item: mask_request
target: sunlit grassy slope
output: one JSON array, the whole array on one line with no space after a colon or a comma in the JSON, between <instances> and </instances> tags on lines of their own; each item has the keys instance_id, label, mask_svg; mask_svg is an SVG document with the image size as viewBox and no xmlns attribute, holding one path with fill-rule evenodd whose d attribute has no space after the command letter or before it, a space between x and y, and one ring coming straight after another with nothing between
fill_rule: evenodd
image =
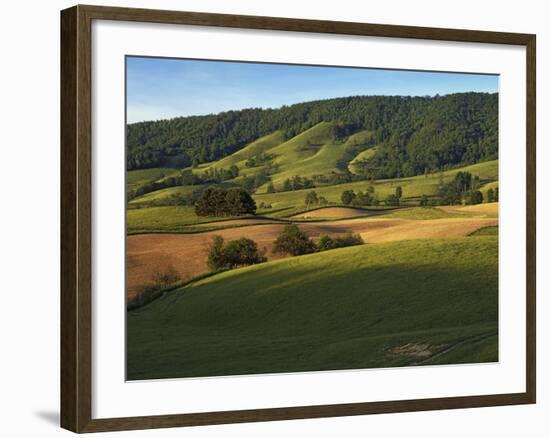
<instances>
[{"instance_id":1,"label":"sunlit grassy slope","mask_svg":"<svg viewBox=\"0 0 550 438\"><path fill-rule=\"evenodd\" d=\"M193 207L175 206L164 206L160 207L154 207L139 209L131 209L127 210L127 232L132 233L140 231L152 231L165 229L175 231L184 224L195 224L201 222L201 218L195 215Z\"/></svg>"},{"instance_id":2,"label":"sunlit grassy slope","mask_svg":"<svg viewBox=\"0 0 550 438\"><path fill-rule=\"evenodd\" d=\"M385 199L389 194L394 193L397 186L401 186L403 191L403 202L412 201L416 202L421 195L432 196L436 195L440 180L447 182L451 180L458 171L467 171L480 177L482 181L490 181L498 179L498 160L494 160L443 172L426 176L422 175L413 177L374 181L375 192L381 200ZM256 193L254 197L258 203L262 202L270 204L276 209L290 207L299 211L304 209L304 202L307 192L313 189L273 193ZM340 203L341 193L345 190L365 191L371 183L367 181L360 181L351 183L329 186L318 187L314 189L319 196L324 196L329 202ZM176 193L188 193L199 188L198 186L183 186L165 189L141 196L131 201L131 205L146 204L152 201L165 199ZM497 187L496 181L483 186L482 191L486 193L487 188L491 186ZM232 185L228 181L225 185Z\"/></svg>"},{"instance_id":3,"label":"sunlit grassy slope","mask_svg":"<svg viewBox=\"0 0 550 438\"><path fill-rule=\"evenodd\" d=\"M246 169L246 161L251 158L267 152L274 147L284 142L284 137L282 131L275 131L274 133L261 137L238 151L222 159L205 166L201 166L198 170L199 174L205 170L210 169L218 169L225 168L227 169L233 165L236 165L241 170Z\"/></svg>"},{"instance_id":4,"label":"sunlit grassy slope","mask_svg":"<svg viewBox=\"0 0 550 438\"><path fill-rule=\"evenodd\" d=\"M345 145L342 143L336 143L333 138L333 134L336 124L335 122L322 122L272 149L269 152L275 155L273 163L277 168L277 173L272 176L272 181L276 187L282 187L284 180L298 175L302 177L311 177L314 175L325 175L334 172L341 172L337 166L337 162L344 157L345 151Z\"/></svg>"},{"instance_id":5,"label":"sunlit grassy slope","mask_svg":"<svg viewBox=\"0 0 550 438\"><path fill-rule=\"evenodd\" d=\"M153 182L167 176L170 176L178 173L177 169L165 168L151 168L149 169L141 169L137 170L127 171L126 175L127 191L129 191L138 187L141 185Z\"/></svg>"},{"instance_id":6,"label":"sunlit grassy slope","mask_svg":"<svg viewBox=\"0 0 550 438\"><path fill-rule=\"evenodd\" d=\"M412 198L416 201L421 195L431 196L436 195L440 181L449 182L458 171L466 171L478 176L483 181L497 180L498 176L498 160L493 160L443 172L442 173L387 180L381 180L374 182L375 192L381 200L394 193L397 186L401 186L403 191L403 199L405 203ZM312 189L268 194L260 193L254 196L257 202L271 203L276 208L303 205L306 193ZM319 196L324 196L330 202L339 203L341 194L344 190L366 190L371 183L367 181L349 183L322 187L318 187L314 189Z\"/></svg>"},{"instance_id":7,"label":"sunlit grassy slope","mask_svg":"<svg viewBox=\"0 0 550 438\"><path fill-rule=\"evenodd\" d=\"M281 192L285 180L298 176L310 178L316 175L328 176L332 174L342 173L346 166L353 171L356 170L354 163L362 159L367 159L375 154L377 146L372 146L372 133L368 131L361 131L343 140L336 140L334 135L338 122L322 122L284 142L283 134L279 131L260 138L242 149L216 162L203 164L192 170L199 174L212 169L228 168L233 165L239 167L240 174L237 179L224 182L225 186L236 185L245 176L252 176L268 170L272 181L279 193L266 194L267 183L260 187L255 194L256 201L271 204L278 208L291 207L299 209L303 207L306 191ZM483 184L482 191L486 197L487 188L497 186L499 161L495 160L433 174L387 180L379 180L374 183L377 196L382 200L394 192L397 185L403 188L403 200L405 204L409 201L416 203L422 195L431 196L436 195L439 183L450 181L458 171L467 171L480 177ZM128 189L166 177L180 171L175 169L149 169L128 172ZM164 200L177 193L186 194L196 190L197 186L187 187L183 186L164 189L138 197L130 202L134 205L144 205ZM366 190L369 184L365 181L329 186L320 186L315 189L319 195L327 198L329 202L338 203L343 190ZM264 161L253 167L245 165L248 159L257 157L264 153Z\"/></svg>"},{"instance_id":8,"label":"sunlit grassy slope","mask_svg":"<svg viewBox=\"0 0 550 438\"><path fill-rule=\"evenodd\" d=\"M498 285L497 240L495 235L454 239L408 241L352 247L276 261L222 273L171 293L141 309L127 314L128 379L138 379L282 372L398 366L428 363L490 362L498 360ZM414 353L416 346L424 352L421 356Z\"/></svg>"},{"instance_id":9,"label":"sunlit grassy slope","mask_svg":"<svg viewBox=\"0 0 550 438\"><path fill-rule=\"evenodd\" d=\"M348 147L353 144L360 148L372 134L367 131L362 131L352 135L345 140L335 140L334 131L338 124L337 122L321 122L311 128L286 141L283 140L283 134L278 131L272 134L261 138L235 153L216 162L205 166L201 166L194 170L199 174L209 169L220 168L228 168L232 165L239 167L240 175L236 180L240 180L245 176L254 176L260 173L268 171L276 187L282 187L285 180L298 176L311 178L315 175L329 175L333 173L341 173L347 162L354 157L347 157ZM246 166L247 159L258 157L262 154L269 154L265 162L253 167ZM266 184L258 190L265 193Z\"/></svg>"},{"instance_id":10,"label":"sunlit grassy slope","mask_svg":"<svg viewBox=\"0 0 550 438\"><path fill-rule=\"evenodd\" d=\"M164 200L169 198L174 195L186 195L190 194L194 191L199 189L202 186L176 186L162 189L145 194L134 199L128 203L132 206L141 205L154 203L155 201Z\"/></svg>"},{"instance_id":11,"label":"sunlit grassy slope","mask_svg":"<svg viewBox=\"0 0 550 438\"><path fill-rule=\"evenodd\" d=\"M396 186L401 186L403 190L403 203L411 202L418 206L418 198L424 194L431 196L435 195L441 178L445 181L450 181L459 170L468 171L484 180L490 180L498 178L498 161L494 160L444 172L442 174L387 180L381 180L374 183L375 193L382 199L395 192ZM195 215L192 207L156 207L152 208L130 209L127 216L128 232L164 231L183 231L185 225L216 220L216 218L200 218ZM262 203L271 205L271 209L261 209L260 214L275 217L283 217L307 210L304 203L307 192L314 189L319 196L325 196L329 202L340 204L340 197L343 190L361 190L365 191L370 183L366 181L321 187L313 189L266 194L254 194L257 205ZM168 198L175 193L189 193L200 188L199 186L183 186L164 189L136 198L130 202L131 206L147 205L153 202ZM418 209L414 213L405 211L392 213L395 217L411 218L411 214L425 218L451 217L443 211L436 210Z\"/></svg>"}]
</instances>

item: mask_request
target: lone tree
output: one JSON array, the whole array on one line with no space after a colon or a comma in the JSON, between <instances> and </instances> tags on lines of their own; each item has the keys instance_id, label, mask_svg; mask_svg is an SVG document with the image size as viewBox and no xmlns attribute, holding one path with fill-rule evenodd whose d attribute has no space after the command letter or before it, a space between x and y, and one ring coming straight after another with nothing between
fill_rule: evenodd
<instances>
[{"instance_id":1,"label":"lone tree","mask_svg":"<svg viewBox=\"0 0 550 438\"><path fill-rule=\"evenodd\" d=\"M428 206L429 201L427 196L423 194L419 202L419 205L423 207Z\"/></svg>"},{"instance_id":2,"label":"lone tree","mask_svg":"<svg viewBox=\"0 0 550 438\"><path fill-rule=\"evenodd\" d=\"M248 192L240 188L234 188L227 190L217 187L208 187L200 196L195 205L195 213L199 216L236 216L254 214L256 210L256 204Z\"/></svg>"},{"instance_id":3,"label":"lone tree","mask_svg":"<svg viewBox=\"0 0 550 438\"><path fill-rule=\"evenodd\" d=\"M236 165L232 165L229 169L229 171L231 178L236 178L239 174L239 169Z\"/></svg>"},{"instance_id":4,"label":"lone tree","mask_svg":"<svg viewBox=\"0 0 550 438\"><path fill-rule=\"evenodd\" d=\"M291 191L293 189L291 181L288 179L286 179L283 184L283 191Z\"/></svg>"},{"instance_id":5,"label":"lone tree","mask_svg":"<svg viewBox=\"0 0 550 438\"><path fill-rule=\"evenodd\" d=\"M308 192L305 197L305 205L309 207L309 206L316 205L319 203L319 199L316 192L314 191L310 191L312 192Z\"/></svg>"},{"instance_id":6,"label":"lone tree","mask_svg":"<svg viewBox=\"0 0 550 438\"><path fill-rule=\"evenodd\" d=\"M354 191L352 190L347 190L341 193L341 200L344 205L350 205L356 197L356 195Z\"/></svg>"},{"instance_id":7,"label":"lone tree","mask_svg":"<svg viewBox=\"0 0 550 438\"><path fill-rule=\"evenodd\" d=\"M495 200L495 193L493 188L489 188L487 192L487 202L494 202Z\"/></svg>"},{"instance_id":8,"label":"lone tree","mask_svg":"<svg viewBox=\"0 0 550 438\"><path fill-rule=\"evenodd\" d=\"M301 231L297 225L293 224L287 224L284 228L281 234L277 238L274 243L272 251L274 253L289 254L294 256L311 253L315 250L315 243L309 238L305 232Z\"/></svg>"},{"instance_id":9,"label":"lone tree","mask_svg":"<svg viewBox=\"0 0 550 438\"><path fill-rule=\"evenodd\" d=\"M275 188L273 183L271 182L269 182L266 189L267 193L273 193L275 192Z\"/></svg>"},{"instance_id":10,"label":"lone tree","mask_svg":"<svg viewBox=\"0 0 550 438\"><path fill-rule=\"evenodd\" d=\"M395 195L399 201L402 197L403 191L401 186L397 186L395 191Z\"/></svg>"}]
</instances>

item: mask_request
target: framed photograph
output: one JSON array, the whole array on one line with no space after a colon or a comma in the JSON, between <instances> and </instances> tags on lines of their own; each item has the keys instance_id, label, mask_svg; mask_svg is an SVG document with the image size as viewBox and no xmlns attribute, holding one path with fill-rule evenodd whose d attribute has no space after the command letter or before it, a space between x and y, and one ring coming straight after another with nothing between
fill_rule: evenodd
<instances>
[{"instance_id":1,"label":"framed photograph","mask_svg":"<svg viewBox=\"0 0 550 438\"><path fill-rule=\"evenodd\" d=\"M61 423L75 433L536 403L535 291L535 35L404 26L86 6L76 6L61 12L62 283L61 296Z\"/></svg>"}]
</instances>

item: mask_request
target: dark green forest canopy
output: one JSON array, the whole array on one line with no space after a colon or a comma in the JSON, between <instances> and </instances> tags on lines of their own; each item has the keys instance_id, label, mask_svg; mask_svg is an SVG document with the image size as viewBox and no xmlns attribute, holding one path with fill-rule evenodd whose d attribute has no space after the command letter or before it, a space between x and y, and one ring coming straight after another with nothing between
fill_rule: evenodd
<instances>
[{"instance_id":1,"label":"dark green forest canopy","mask_svg":"<svg viewBox=\"0 0 550 438\"><path fill-rule=\"evenodd\" d=\"M224 112L216 115L194 116L130 124L127 130L127 170L156 167L184 167L221 159L260 137L281 129L287 140L322 121L338 121L339 127L334 134L335 140L342 140L357 131L366 130L373 132L371 143L377 145L376 153L368 162L370 174L378 178L390 178L414 175L498 158L498 94L472 92L430 97L388 96L354 96L301 103L276 109L263 109L257 108Z\"/></svg>"}]
</instances>

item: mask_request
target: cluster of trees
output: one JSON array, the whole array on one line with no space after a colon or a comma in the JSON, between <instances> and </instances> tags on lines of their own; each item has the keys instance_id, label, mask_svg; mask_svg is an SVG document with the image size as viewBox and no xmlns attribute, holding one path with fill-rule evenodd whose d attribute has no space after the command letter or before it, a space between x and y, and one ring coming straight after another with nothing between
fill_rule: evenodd
<instances>
[{"instance_id":1,"label":"cluster of trees","mask_svg":"<svg viewBox=\"0 0 550 438\"><path fill-rule=\"evenodd\" d=\"M364 206L376 206L380 205L380 201L378 197L375 193L375 188L371 183L365 192L359 190L357 193L353 190L346 190L342 192L340 200L341 199L342 204L359 207ZM389 195L384 201L387 206L399 206L403 195L403 191L401 186L397 186L394 193Z\"/></svg>"},{"instance_id":2,"label":"cluster of trees","mask_svg":"<svg viewBox=\"0 0 550 438\"><path fill-rule=\"evenodd\" d=\"M375 192L374 185L370 184L367 188L365 192L359 190L357 193L353 190L347 190L343 191L340 198L341 202L345 205L358 206L368 206L379 205L379 200Z\"/></svg>"},{"instance_id":3,"label":"cluster of trees","mask_svg":"<svg viewBox=\"0 0 550 438\"><path fill-rule=\"evenodd\" d=\"M214 271L218 271L232 269L243 266L261 263L266 261L265 251L259 251L256 242L250 239L244 237L236 240L225 242L222 236L216 235L213 239L209 252L207 262L210 269Z\"/></svg>"},{"instance_id":4,"label":"cluster of trees","mask_svg":"<svg viewBox=\"0 0 550 438\"><path fill-rule=\"evenodd\" d=\"M206 182L211 183L220 183L224 181L236 178L239 174L239 169L236 165L231 165L228 169L224 168L218 168L208 169L198 178L203 181L204 184ZM189 169L188 171L192 173Z\"/></svg>"},{"instance_id":5,"label":"cluster of trees","mask_svg":"<svg viewBox=\"0 0 550 438\"><path fill-rule=\"evenodd\" d=\"M327 175L315 175L312 177L314 184L325 185L335 185L342 184L359 181L363 181L368 178L364 175L356 175L351 173L347 168L342 168L340 173L336 173L334 172Z\"/></svg>"},{"instance_id":6,"label":"cluster of trees","mask_svg":"<svg viewBox=\"0 0 550 438\"><path fill-rule=\"evenodd\" d=\"M253 176L246 176L246 175L241 178L240 184L242 188L248 191L253 193L261 186L265 184L271 180L271 179L265 172L261 172Z\"/></svg>"},{"instance_id":7,"label":"cluster of trees","mask_svg":"<svg viewBox=\"0 0 550 438\"><path fill-rule=\"evenodd\" d=\"M316 251L322 251L339 248L363 244L364 242L359 234L349 233L343 235L332 237L328 235L324 234L320 236L318 241L316 244Z\"/></svg>"},{"instance_id":8,"label":"cluster of trees","mask_svg":"<svg viewBox=\"0 0 550 438\"><path fill-rule=\"evenodd\" d=\"M328 200L324 197L322 196L318 196L316 192L315 191L311 191L306 194L304 202L307 207L310 207L318 205L321 206L325 206L329 204Z\"/></svg>"},{"instance_id":9,"label":"cluster of trees","mask_svg":"<svg viewBox=\"0 0 550 438\"><path fill-rule=\"evenodd\" d=\"M255 214L256 210L256 203L247 191L240 188L233 188L226 190L220 187L213 186L205 189L195 203L195 213L199 216L237 216Z\"/></svg>"},{"instance_id":10,"label":"cluster of trees","mask_svg":"<svg viewBox=\"0 0 550 438\"><path fill-rule=\"evenodd\" d=\"M269 177L264 177L262 180L260 185L256 186L256 188L263 184L267 183L266 189L267 193L285 192L289 192L295 190L311 189L315 187L315 185L311 179L297 175L290 178L285 179L282 186L278 189L275 188L275 186Z\"/></svg>"},{"instance_id":11,"label":"cluster of trees","mask_svg":"<svg viewBox=\"0 0 550 438\"><path fill-rule=\"evenodd\" d=\"M220 271L266 262L265 248L260 251L255 241L243 237L237 240L225 241L222 236L217 235L213 237L208 254L207 264L212 271ZM364 244L362 238L357 234L350 233L333 237L326 235L321 235L317 243L312 240L295 224L290 224L285 226L283 230L274 243L272 252L295 256L355 245Z\"/></svg>"},{"instance_id":12,"label":"cluster of trees","mask_svg":"<svg viewBox=\"0 0 550 438\"><path fill-rule=\"evenodd\" d=\"M308 102L272 109L255 108L238 111L230 111L214 115L183 117L166 120L130 124L127 128L127 170L154 167L185 167L219 159L236 151L262 136L280 129L288 139L322 121L340 121L335 137L349 135L360 130L372 131L370 142L377 145L376 154L368 160L363 171L367 178L390 178L415 175L497 158L498 154L498 93L459 93L442 96L426 97L396 96L357 96Z\"/></svg>"},{"instance_id":13,"label":"cluster of trees","mask_svg":"<svg viewBox=\"0 0 550 438\"><path fill-rule=\"evenodd\" d=\"M357 234L350 233L339 236L331 237L327 235L322 235L317 243L312 240L295 224L290 224L285 226L283 230L274 243L272 251L275 254L285 254L295 256L337 248L362 244L364 243L361 237Z\"/></svg>"},{"instance_id":14,"label":"cluster of trees","mask_svg":"<svg viewBox=\"0 0 550 438\"><path fill-rule=\"evenodd\" d=\"M313 188L315 187L313 180L305 177L298 176L294 176L293 178L287 179L283 182L282 191L290 191L306 189Z\"/></svg>"},{"instance_id":15,"label":"cluster of trees","mask_svg":"<svg viewBox=\"0 0 550 438\"><path fill-rule=\"evenodd\" d=\"M250 168L261 166L266 164L272 161L275 157L275 155L263 152L259 154L250 158L245 162L245 166L248 167L252 167Z\"/></svg>"},{"instance_id":16,"label":"cluster of trees","mask_svg":"<svg viewBox=\"0 0 550 438\"><path fill-rule=\"evenodd\" d=\"M478 204L483 202L483 195L479 190L480 184L480 180L478 176L475 176L468 172L459 171L451 182L444 184L440 184L439 191L440 200L441 204L447 205L462 204Z\"/></svg>"},{"instance_id":17,"label":"cluster of trees","mask_svg":"<svg viewBox=\"0 0 550 438\"><path fill-rule=\"evenodd\" d=\"M391 206L399 206L401 202L401 200L403 193L402 188L401 186L397 186L395 190L395 193L393 194L388 195L388 196L385 201L386 205Z\"/></svg>"}]
</instances>

